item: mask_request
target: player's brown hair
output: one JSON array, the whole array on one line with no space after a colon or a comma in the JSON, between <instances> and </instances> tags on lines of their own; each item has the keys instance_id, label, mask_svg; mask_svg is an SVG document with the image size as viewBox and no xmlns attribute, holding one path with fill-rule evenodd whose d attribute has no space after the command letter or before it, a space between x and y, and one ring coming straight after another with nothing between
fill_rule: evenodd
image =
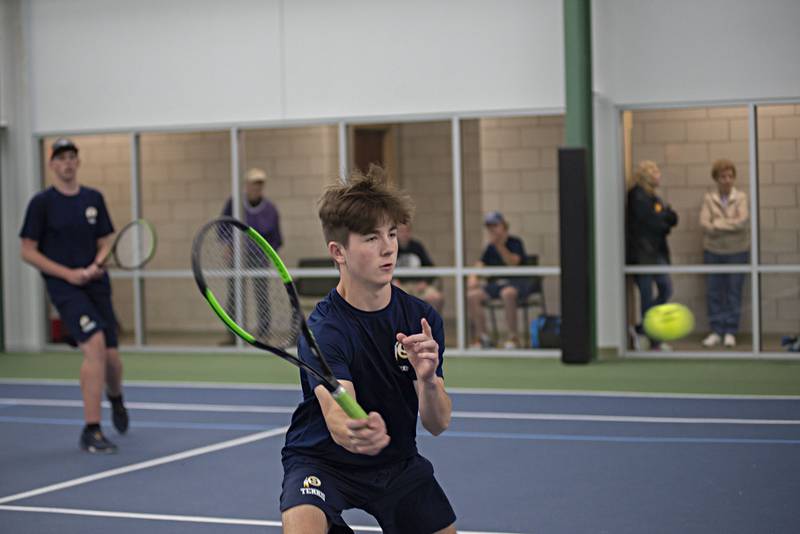
<instances>
[{"instance_id":1,"label":"player's brown hair","mask_svg":"<svg viewBox=\"0 0 800 534\"><path fill-rule=\"evenodd\" d=\"M352 172L346 183L329 186L325 191L319 201L319 215L326 243L334 241L347 247L349 233L367 234L372 232L380 225L386 221L396 224L405 224L410 222L413 212L413 203L408 194L393 187L389 182L386 172L379 166L371 165L366 175L359 171Z\"/></svg>"}]
</instances>

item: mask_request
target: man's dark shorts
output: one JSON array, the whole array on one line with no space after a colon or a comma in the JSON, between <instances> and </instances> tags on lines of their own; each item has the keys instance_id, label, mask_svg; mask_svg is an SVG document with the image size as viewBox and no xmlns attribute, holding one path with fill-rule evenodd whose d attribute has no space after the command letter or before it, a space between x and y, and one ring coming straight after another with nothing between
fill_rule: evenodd
<instances>
[{"instance_id":1,"label":"man's dark shorts","mask_svg":"<svg viewBox=\"0 0 800 534\"><path fill-rule=\"evenodd\" d=\"M491 299L496 299L500 298L500 294L502 289L508 286L516 288L518 293L517 298L518 301L524 301L532 291L532 285L530 281L526 279L517 277L513 277L509 278L490 279L489 283L485 286L485 291Z\"/></svg>"},{"instance_id":2,"label":"man's dark shorts","mask_svg":"<svg viewBox=\"0 0 800 534\"><path fill-rule=\"evenodd\" d=\"M98 331L103 331L105 335L105 343L107 348L114 348L118 346L117 323L112 304L110 285L97 283L91 283L86 286L80 287L59 285L58 291L49 291L50 297L70 335L80 344L85 342Z\"/></svg>"},{"instance_id":3,"label":"man's dark shorts","mask_svg":"<svg viewBox=\"0 0 800 534\"><path fill-rule=\"evenodd\" d=\"M385 534L433 533L455 523L455 514L443 490L434 477L433 467L428 460L419 455L400 462L379 468L334 468L315 458L297 455L293 455L283 459L284 478L280 502L280 508L282 512L299 505L308 504L321 509L326 515L331 525L330 534L353 534L340 515L342 511L351 508L362 509L376 518Z\"/></svg>"}]
</instances>

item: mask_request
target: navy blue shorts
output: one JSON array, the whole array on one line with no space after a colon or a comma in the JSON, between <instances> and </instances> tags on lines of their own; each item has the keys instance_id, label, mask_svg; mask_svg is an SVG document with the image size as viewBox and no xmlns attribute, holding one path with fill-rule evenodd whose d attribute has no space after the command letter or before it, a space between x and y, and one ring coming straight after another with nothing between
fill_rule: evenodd
<instances>
[{"instance_id":1,"label":"navy blue shorts","mask_svg":"<svg viewBox=\"0 0 800 534\"><path fill-rule=\"evenodd\" d=\"M426 459L419 455L397 463L378 468L351 468L344 469L333 467L313 457L293 455L283 459L284 477L280 502L281 513L295 506L306 504L317 507L325 513L331 526L329 534L353 534L340 514L344 509L357 508L363 510L376 518L385 534L429 534L445 528L455 522L455 514L444 492L435 478L432 464Z\"/></svg>"},{"instance_id":2,"label":"navy blue shorts","mask_svg":"<svg viewBox=\"0 0 800 534\"><path fill-rule=\"evenodd\" d=\"M524 279L511 277L513 278L490 280L483 289L491 299L496 299L500 298L500 293L502 289L508 286L516 287L518 293L517 300L521 301L525 300L532 291L532 289L530 281Z\"/></svg>"},{"instance_id":3,"label":"navy blue shorts","mask_svg":"<svg viewBox=\"0 0 800 534\"><path fill-rule=\"evenodd\" d=\"M105 343L107 348L114 348L118 347L117 323L112 304L110 286L103 284L90 284L83 287L73 287L66 289L62 286L57 292L50 292L50 297L70 335L80 344L85 342L98 331L103 331L105 335Z\"/></svg>"}]
</instances>

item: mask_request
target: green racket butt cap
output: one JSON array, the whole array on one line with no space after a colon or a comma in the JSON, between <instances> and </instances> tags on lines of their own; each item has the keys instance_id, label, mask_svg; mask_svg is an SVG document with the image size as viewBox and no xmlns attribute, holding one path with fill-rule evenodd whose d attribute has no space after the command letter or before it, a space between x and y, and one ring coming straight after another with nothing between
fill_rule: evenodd
<instances>
[{"instance_id":1,"label":"green racket butt cap","mask_svg":"<svg viewBox=\"0 0 800 534\"><path fill-rule=\"evenodd\" d=\"M367 419L368 415L363 409L344 388L341 384L332 394L333 397L348 416L354 419Z\"/></svg>"}]
</instances>

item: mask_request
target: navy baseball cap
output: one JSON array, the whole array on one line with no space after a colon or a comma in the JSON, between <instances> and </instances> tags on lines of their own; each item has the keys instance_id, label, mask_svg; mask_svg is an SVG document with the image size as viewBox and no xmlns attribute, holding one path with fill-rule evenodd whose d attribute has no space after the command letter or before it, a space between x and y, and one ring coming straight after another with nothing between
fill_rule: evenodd
<instances>
[{"instance_id":1,"label":"navy baseball cap","mask_svg":"<svg viewBox=\"0 0 800 534\"><path fill-rule=\"evenodd\" d=\"M504 224L505 220L501 212L497 211L492 211L487 213L484 219L484 224L489 225Z\"/></svg>"},{"instance_id":2,"label":"navy baseball cap","mask_svg":"<svg viewBox=\"0 0 800 534\"><path fill-rule=\"evenodd\" d=\"M68 151L73 151L77 156L78 152L78 148L70 139L64 138L59 138L55 141L54 141L51 147L51 154L50 158L51 160L58 155L63 152Z\"/></svg>"}]
</instances>

